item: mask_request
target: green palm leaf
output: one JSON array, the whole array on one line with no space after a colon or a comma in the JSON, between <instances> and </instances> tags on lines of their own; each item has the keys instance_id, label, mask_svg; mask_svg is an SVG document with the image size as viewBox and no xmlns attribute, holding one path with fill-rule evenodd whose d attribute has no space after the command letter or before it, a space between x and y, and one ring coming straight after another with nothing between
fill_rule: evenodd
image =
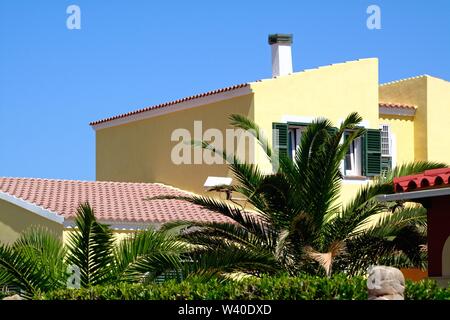
<instances>
[{"instance_id":1,"label":"green palm leaf","mask_svg":"<svg viewBox=\"0 0 450 320\"><path fill-rule=\"evenodd\" d=\"M392 182L395 177L407 176L421 173L427 170L443 168L448 167L448 165L444 163L440 162L426 161L417 161L415 162L411 162L402 164L388 171L385 176L380 176L378 180L380 184L381 183L388 183Z\"/></svg>"},{"instance_id":2,"label":"green palm leaf","mask_svg":"<svg viewBox=\"0 0 450 320\"><path fill-rule=\"evenodd\" d=\"M188 250L187 246L176 237L165 232L146 230L135 234L121 242L114 251L115 268L114 273L118 281L125 281L129 282L138 281L151 281L165 272L175 270L181 269L181 254Z\"/></svg>"},{"instance_id":3,"label":"green palm leaf","mask_svg":"<svg viewBox=\"0 0 450 320\"><path fill-rule=\"evenodd\" d=\"M64 286L67 278L66 267L64 260L65 251L61 240L52 233L46 229L41 227L32 227L23 233L17 241L13 245L9 246L4 245L0 247L0 286L5 286L19 289L19 293L25 297L30 297L37 292L44 291L53 290Z\"/></svg>"},{"instance_id":4,"label":"green palm leaf","mask_svg":"<svg viewBox=\"0 0 450 320\"><path fill-rule=\"evenodd\" d=\"M68 238L69 250L67 260L70 263L80 268L80 276L81 286L84 287L101 284L107 282L111 272L113 257L113 237L112 232L108 226L98 223L95 218L93 210L88 203L80 205L77 211L77 217L75 221L77 228L76 232L70 233Z\"/></svg>"},{"instance_id":5,"label":"green palm leaf","mask_svg":"<svg viewBox=\"0 0 450 320\"><path fill-rule=\"evenodd\" d=\"M185 263L183 271L186 277L191 276L221 277L235 273L239 273L253 275L259 275L262 273L274 273L281 269L274 256L269 250L249 248L228 243L223 243L222 246L212 249L199 250L192 252L189 256L190 263Z\"/></svg>"}]
</instances>

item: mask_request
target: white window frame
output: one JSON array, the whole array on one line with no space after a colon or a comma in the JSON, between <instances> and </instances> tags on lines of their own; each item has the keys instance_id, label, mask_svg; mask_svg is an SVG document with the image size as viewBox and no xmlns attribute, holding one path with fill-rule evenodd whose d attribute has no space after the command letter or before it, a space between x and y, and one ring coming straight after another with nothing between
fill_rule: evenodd
<instances>
[{"instance_id":1,"label":"white window frame","mask_svg":"<svg viewBox=\"0 0 450 320\"><path fill-rule=\"evenodd\" d=\"M306 130L307 124L303 126L295 125L290 125L288 122L288 141L291 141L291 134L294 135L295 139L295 145L294 147L292 143L289 143L289 154L292 160L295 158L295 154L300 144L301 140L302 133Z\"/></svg>"},{"instance_id":2,"label":"white window frame","mask_svg":"<svg viewBox=\"0 0 450 320\"><path fill-rule=\"evenodd\" d=\"M384 157L391 157L391 159L393 155L393 151L392 149L393 145L392 138L391 126L388 124L380 124L381 136L381 155ZM386 127L387 129L387 135L388 143L389 153L383 153L383 133L385 133L384 128Z\"/></svg>"},{"instance_id":3,"label":"white window frame","mask_svg":"<svg viewBox=\"0 0 450 320\"><path fill-rule=\"evenodd\" d=\"M349 177L361 177L362 175L362 147L363 149L362 141L362 137L358 137L360 138L355 139L350 146L350 160L352 169L349 170L345 168L345 163L346 159L344 159L343 166L344 176ZM347 153L346 156L347 158Z\"/></svg>"}]
</instances>

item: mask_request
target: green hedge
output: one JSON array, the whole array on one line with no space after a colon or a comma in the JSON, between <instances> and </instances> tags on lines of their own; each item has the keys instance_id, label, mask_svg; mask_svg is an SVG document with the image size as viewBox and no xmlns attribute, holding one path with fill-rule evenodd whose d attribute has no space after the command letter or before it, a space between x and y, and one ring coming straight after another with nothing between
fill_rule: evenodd
<instances>
[{"instance_id":1,"label":"green hedge","mask_svg":"<svg viewBox=\"0 0 450 320\"><path fill-rule=\"evenodd\" d=\"M406 286L405 295L407 300L450 300L450 288L443 288L439 287L436 281L428 280L422 280L424 281L417 282L407 281Z\"/></svg>"},{"instance_id":2,"label":"green hedge","mask_svg":"<svg viewBox=\"0 0 450 320\"><path fill-rule=\"evenodd\" d=\"M101 286L78 290L68 289L37 295L34 299L51 300L367 300L366 280L361 277L348 278L343 275L336 275L330 279L326 278L309 276L295 277L282 276L278 277L264 277L260 279L253 278L237 282L232 281L222 282L213 279L206 282L199 279L192 279L178 283L174 281L168 281L162 284L149 284L151 285L121 283L116 285ZM434 281L424 281L417 283L408 281L406 288L406 299L417 300L450 299L450 289L440 289Z\"/></svg>"}]
</instances>

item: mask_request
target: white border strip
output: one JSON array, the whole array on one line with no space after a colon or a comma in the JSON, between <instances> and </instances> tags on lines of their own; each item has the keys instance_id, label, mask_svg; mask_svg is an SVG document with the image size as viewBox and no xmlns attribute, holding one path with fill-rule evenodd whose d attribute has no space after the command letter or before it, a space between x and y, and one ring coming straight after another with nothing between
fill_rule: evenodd
<instances>
[{"instance_id":1,"label":"white border strip","mask_svg":"<svg viewBox=\"0 0 450 320\"><path fill-rule=\"evenodd\" d=\"M351 176L346 176L344 175L342 182L343 185L364 185L369 183L373 180L372 179L365 177L359 178L355 178ZM343 165L343 160L341 163L342 167ZM340 171L343 172L343 169Z\"/></svg>"},{"instance_id":2,"label":"white border strip","mask_svg":"<svg viewBox=\"0 0 450 320\"><path fill-rule=\"evenodd\" d=\"M64 224L64 217L56 213L19 198L4 192L0 190L0 199L22 208L26 210L36 214L42 217L60 224Z\"/></svg>"},{"instance_id":3,"label":"white border strip","mask_svg":"<svg viewBox=\"0 0 450 320\"><path fill-rule=\"evenodd\" d=\"M151 118L179 111L193 108L213 103L249 94L253 92L249 84L247 86L219 93L215 93L204 97L200 97L166 106L142 112L116 119L97 124L91 126L95 131L120 125Z\"/></svg>"},{"instance_id":4,"label":"white border strip","mask_svg":"<svg viewBox=\"0 0 450 320\"><path fill-rule=\"evenodd\" d=\"M160 229L162 225L163 224L150 222L148 223L130 222L126 222L118 223L114 221L98 221L99 223L108 225L109 227L115 231L138 231L145 230L150 228L156 230ZM64 223L64 228L67 229L71 229L76 228L76 225L74 220L65 220Z\"/></svg>"},{"instance_id":5,"label":"white border strip","mask_svg":"<svg viewBox=\"0 0 450 320\"><path fill-rule=\"evenodd\" d=\"M391 115L410 116L415 116L416 110L417 109L409 108L405 108L385 107L381 107L380 105L379 110L379 114L382 115Z\"/></svg>"},{"instance_id":6,"label":"white border strip","mask_svg":"<svg viewBox=\"0 0 450 320\"><path fill-rule=\"evenodd\" d=\"M376 197L378 201L390 201L405 200L425 198L442 196L449 195L450 195L450 188L440 188L438 189L432 189L415 191L398 193L396 194L380 195Z\"/></svg>"}]
</instances>

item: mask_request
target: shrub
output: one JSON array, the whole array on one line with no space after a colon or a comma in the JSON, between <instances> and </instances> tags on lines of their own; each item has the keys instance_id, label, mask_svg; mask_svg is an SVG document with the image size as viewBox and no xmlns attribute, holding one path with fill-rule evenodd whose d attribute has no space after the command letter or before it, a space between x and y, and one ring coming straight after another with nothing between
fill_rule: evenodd
<instances>
[{"instance_id":1,"label":"shrub","mask_svg":"<svg viewBox=\"0 0 450 320\"><path fill-rule=\"evenodd\" d=\"M213 279L207 281L197 278L192 278L179 283L172 280L159 284L132 284L120 283L116 285L99 286L78 290L68 289L55 291L37 295L34 299L51 300L367 300L366 280L362 277L354 277L350 278L341 274L328 278L313 276L290 277L285 275L276 277L249 278L241 281L221 281ZM409 300L435 300L450 299L450 289L439 288L435 282L427 280L416 283L407 280L405 296Z\"/></svg>"},{"instance_id":2,"label":"shrub","mask_svg":"<svg viewBox=\"0 0 450 320\"><path fill-rule=\"evenodd\" d=\"M365 280L359 277L349 278L343 275L337 275L330 279L314 276L290 277L286 276L274 277L253 278L245 279L239 282L230 280L224 281L213 279L206 281L194 278L178 283L174 281L168 281L161 284L130 284L120 283L116 285L100 286L77 290L69 289L53 291L35 296L36 299L53 300L334 300L363 300L368 298L365 288Z\"/></svg>"},{"instance_id":3,"label":"shrub","mask_svg":"<svg viewBox=\"0 0 450 320\"><path fill-rule=\"evenodd\" d=\"M419 282L406 281L405 299L409 300L450 300L450 288L443 288L439 287L436 281L428 280L423 280Z\"/></svg>"}]
</instances>

